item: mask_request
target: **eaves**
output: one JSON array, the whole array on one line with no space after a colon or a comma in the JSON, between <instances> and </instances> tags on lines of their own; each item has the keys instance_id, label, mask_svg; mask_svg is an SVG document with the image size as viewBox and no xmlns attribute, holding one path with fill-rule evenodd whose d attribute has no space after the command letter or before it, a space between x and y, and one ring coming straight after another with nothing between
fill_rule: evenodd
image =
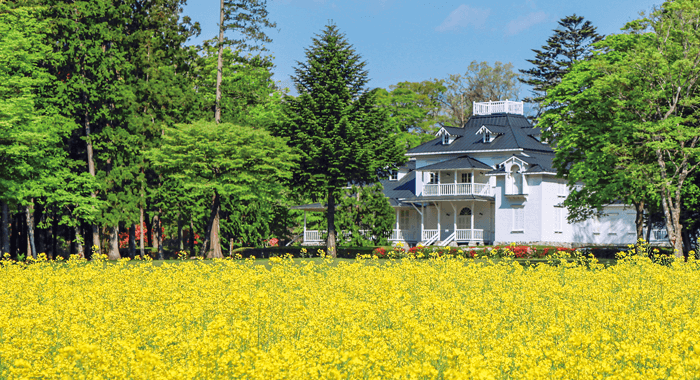
<instances>
[{"instance_id":1,"label":"eaves","mask_svg":"<svg viewBox=\"0 0 700 380\"><path fill-rule=\"evenodd\" d=\"M409 156L420 156L435 155L458 154L480 153L485 152L521 152L523 151L522 147L517 149L506 149L484 150L467 150L457 151L437 152L433 152L411 153L407 153L404 155Z\"/></svg>"}]
</instances>

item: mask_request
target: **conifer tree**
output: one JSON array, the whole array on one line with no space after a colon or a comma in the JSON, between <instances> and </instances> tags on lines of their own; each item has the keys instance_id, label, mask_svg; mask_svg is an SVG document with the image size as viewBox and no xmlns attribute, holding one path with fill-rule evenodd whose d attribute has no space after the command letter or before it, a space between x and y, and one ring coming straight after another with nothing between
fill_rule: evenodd
<instances>
[{"instance_id":1,"label":"conifer tree","mask_svg":"<svg viewBox=\"0 0 700 380\"><path fill-rule=\"evenodd\" d=\"M220 0L220 8L219 31L216 47L218 51L215 108L215 123L221 122L221 102L222 92L221 88L223 77L223 51L225 46L233 46L237 50L264 50L264 47L257 44L271 42L270 38L266 35L263 29L276 27L276 23L269 22L268 13L266 6L267 0ZM225 35L227 31L233 31L236 37L230 38Z\"/></svg>"},{"instance_id":2,"label":"conifer tree","mask_svg":"<svg viewBox=\"0 0 700 380\"><path fill-rule=\"evenodd\" d=\"M404 147L399 145L385 109L377 105L377 91L367 89L368 75L364 63L335 25L329 25L314 39L311 47L306 50L306 62L299 62L293 77L299 96L286 98L284 122L277 127L276 133L290 138L290 143L300 155L297 168L293 172L292 183L297 190L315 200L325 200L327 205L327 249L329 254L336 255L335 205L343 188L351 183L360 185L377 182L379 178L386 177L401 164L406 161Z\"/></svg>"},{"instance_id":3,"label":"conifer tree","mask_svg":"<svg viewBox=\"0 0 700 380\"><path fill-rule=\"evenodd\" d=\"M527 61L535 66L526 70L519 70L525 77L519 78L519 82L532 86L532 97L525 98L524 102L535 103L539 106L544 100L549 90L558 84L576 61L590 57L592 52L592 44L601 40L605 37L598 34L594 25L588 20L584 21L584 17L574 14L563 18L558 22L559 28L555 29L553 34L540 49L532 49L536 57ZM538 108L537 118L542 111Z\"/></svg>"}]
</instances>

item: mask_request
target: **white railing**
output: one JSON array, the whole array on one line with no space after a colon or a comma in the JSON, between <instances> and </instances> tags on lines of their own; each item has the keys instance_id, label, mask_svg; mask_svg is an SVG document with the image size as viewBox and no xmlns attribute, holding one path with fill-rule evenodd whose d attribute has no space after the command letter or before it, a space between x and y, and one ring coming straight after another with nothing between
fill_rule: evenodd
<instances>
[{"instance_id":1,"label":"white railing","mask_svg":"<svg viewBox=\"0 0 700 380\"><path fill-rule=\"evenodd\" d=\"M517 114L524 115L524 103L506 100L505 101L485 102L473 102L473 115L488 115L496 113L502 113Z\"/></svg>"},{"instance_id":2,"label":"white railing","mask_svg":"<svg viewBox=\"0 0 700 380\"><path fill-rule=\"evenodd\" d=\"M456 241L484 241L484 233L483 229L456 229Z\"/></svg>"},{"instance_id":3,"label":"white railing","mask_svg":"<svg viewBox=\"0 0 700 380\"><path fill-rule=\"evenodd\" d=\"M434 230L423 230L422 235L422 239L420 240L426 241L430 240L438 236L438 230L436 229Z\"/></svg>"},{"instance_id":4,"label":"white railing","mask_svg":"<svg viewBox=\"0 0 700 380\"><path fill-rule=\"evenodd\" d=\"M394 229L389 239L389 240L394 241L413 241L417 240L416 237L416 231L406 230L398 230Z\"/></svg>"},{"instance_id":5,"label":"white railing","mask_svg":"<svg viewBox=\"0 0 700 380\"><path fill-rule=\"evenodd\" d=\"M321 242L323 241L322 237L326 232L327 231L311 230L306 230L304 234L304 242Z\"/></svg>"},{"instance_id":6,"label":"white railing","mask_svg":"<svg viewBox=\"0 0 700 380\"><path fill-rule=\"evenodd\" d=\"M458 195L475 195L492 196L491 189L488 184L473 183L475 184L467 183L449 183L447 184L428 184L424 185L423 192L424 196Z\"/></svg>"},{"instance_id":7,"label":"white railing","mask_svg":"<svg viewBox=\"0 0 700 380\"><path fill-rule=\"evenodd\" d=\"M658 241L659 240L667 240L668 238L668 234L666 230L664 229L662 230L652 230L651 239L652 240Z\"/></svg>"}]
</instances>

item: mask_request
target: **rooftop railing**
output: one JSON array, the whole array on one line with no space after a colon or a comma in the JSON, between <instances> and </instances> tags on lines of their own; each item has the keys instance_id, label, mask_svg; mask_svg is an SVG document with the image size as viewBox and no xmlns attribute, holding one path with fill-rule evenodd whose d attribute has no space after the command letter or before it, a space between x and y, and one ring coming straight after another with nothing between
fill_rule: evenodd
<instances>
[{"instance_id":1,"label":"rooftop railing","mask_svg":"<svg viewBox=\"0 0 700 380\"><path fill-rule=\"evenodd\" d=\"M505 100L506 101L473 102L473 115L488 115L496 113L504 113L524 115L524 103L520 102Z\"/></svg>"}]
</instances>

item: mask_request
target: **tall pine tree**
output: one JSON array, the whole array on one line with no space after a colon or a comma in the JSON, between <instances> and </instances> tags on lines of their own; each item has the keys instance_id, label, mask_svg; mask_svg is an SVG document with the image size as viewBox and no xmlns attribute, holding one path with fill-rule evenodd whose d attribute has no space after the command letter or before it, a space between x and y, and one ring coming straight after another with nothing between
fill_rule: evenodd
<instances>
[{"instance_id":1,"label":"tall pine tree","mask_svg":"<svg viewBox=\"0 0 700 380\"><path fill-rule=\"evenodd\" d=\"M554 34L546 40L546 44L539 49L532 49L536 57L527 61L535 66L526 70L519 70L525 77L519 78L519 82L532 86L532 96L522 99L526 102L538 104L536 119L543 110L539 109L549 90L558 84L576 61L590 57L592 52L592 44L601 40L605 37L598 34L595 27L590 21L584 20L584 17L574 14L563 18L558 22L559 28L553 30Z\"/></svg>"},{"instance_id":2,"label":"tall pine tree","mask_svg":"<svg viewBox=\"0 0 700 380\"><path fill-rule=\"evenodd\" d=\"M329 254L336 255L335 205L344 187L351 183L363 185L376 182L381 177L385 177L405 161L405 148L398 143L385 109L377 105L377 91L367 90L368 76L364 63L335 25L328 25L322 33L313 39L313 44L306 52L307 62L299 62L293 77L299 96L286 98L285 120L277 129L277 133L290 138L290 143L300 155L297 168L293 172L293 185L302 193L316 200L324 199L327 204L327 249Z\"/></svg>"}]
</instances>

